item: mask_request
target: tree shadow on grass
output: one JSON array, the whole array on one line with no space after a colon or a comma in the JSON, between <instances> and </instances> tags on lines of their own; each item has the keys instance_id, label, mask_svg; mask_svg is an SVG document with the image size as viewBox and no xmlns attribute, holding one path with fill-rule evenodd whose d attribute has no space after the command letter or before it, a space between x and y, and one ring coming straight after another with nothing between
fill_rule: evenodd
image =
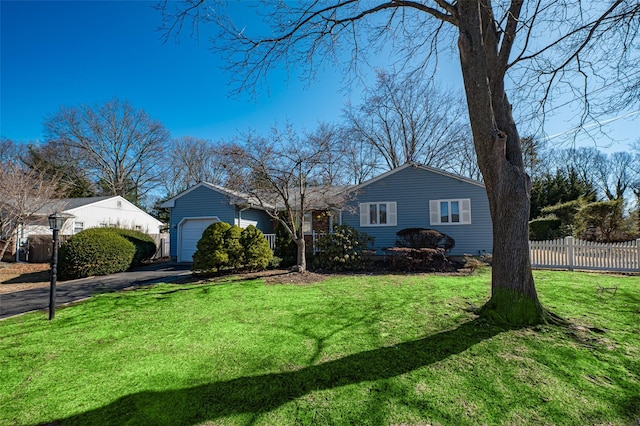
<instances>
[{"instance_id":1,"label":"tree shadow on grass","mask_svg":"<svg viewBox=\"0 0 640 426\"><path fill-rule=\"evenodd\" d=\"M124 396L105 406L49 423L50 425L73 424L182 424L195 424L240 414L256 415L267 412L316 390L325 390L347 385L395 377L438 362L466 350L475 345L500 333L503 329L487 325L483 320L476 319L451 330L396 345L358 353L335 360L293 371L240 378L186 388L161 391L146 391Z\"/></svg>"}]
</instances>

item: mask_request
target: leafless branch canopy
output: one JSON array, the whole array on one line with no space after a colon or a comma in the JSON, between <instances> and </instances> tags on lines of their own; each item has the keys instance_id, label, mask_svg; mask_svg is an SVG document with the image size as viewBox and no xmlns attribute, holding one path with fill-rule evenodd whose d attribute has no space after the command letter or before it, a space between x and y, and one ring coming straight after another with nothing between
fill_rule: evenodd
<instances>
[{"instance_id":1,"label":"leafless branch canopy","mask_svg":"<svg viewBox=\"0 0 640 426\"><path fill-rule=\"evenodd\" d=\"M78 107L63 107L55 114L45 121L45 131L47 139L57 143L80 155L92 171L103 191L110 195L120 195L136 203L151 189L157 185L160 173L158 168L162 163L162 156L165 144L169 138L169 132L161 123L151 118L142 110L135 109L129 102L114 99L98 106L82 105Z\"/></svg>"},{"instance_id":2,"label":"leafless branch canopy","mask_svg":"<svg viewBox=\"0 0 640 426\"><path fill-rule=\"evenodd\" d=\"M3 139L0 143L0 150L3 154L0 159L0 239L4 240L0 247L0 260L14 238L17 230L22 226L43 217L54 212L41 212L57 195L57 182L51 180L42 173L25 167L18 155L19 149L9 140Z\"/></svg>"},{"instance_id":3,"label":"leafless branch canopy","mask_svg":"<svg viewBox=\"0 0 640 426\"><path fill-rule=\"evenodd\" d=\"M450 170L457 167L455 152L465 143L472 147L471 138L465 104L461 96L450 90L446 91L437 88L432 82L423 80L420 76L415 74L406 76L378 71L376 85L366 89L362 103L356 107L349 105L345 110L347 125L354 135L375 150L387 167L382 170L390 170L409 162L417 162L426 165Z\"/></svg>"},{"instance_id":4,"label":"leafless branch canopy","mask_svg":"<svg viewBox=\"0 0 640 426\"><path fill-rule=\"evenodd\" d=\"M199 24L214 24L219 32L213 39L213 50L224 57L238 91L254 90L266 82L269 72L284 64L303 71L302 78L313 78L317 69L326 61L345 66L348 71L357 70L372 57L389 54L389 61L404 71L438 66L438 53L453 47L457 37L460 3L441 0L406 1L396 0L365 2L353 0L290 2L265 2L256 10L264 19L265 25L258 28L245 25L240 17L233 19L222 1L190 0L176 4L165 0L157 6L163 11L165 36L176 36L188 26L191 35L198 34ZM486 36L495 38L498 51L491 66L507 77L507 86L513 89L514 107L520 122L532 122L529 134L544 122L544 117L569 104L578 116L581 125L616 111L637 107L640 96L640 2L616 0L609 3L566 0L491 2L477 1L484 18L488 18Z\"/></svg>"}]
</instances>

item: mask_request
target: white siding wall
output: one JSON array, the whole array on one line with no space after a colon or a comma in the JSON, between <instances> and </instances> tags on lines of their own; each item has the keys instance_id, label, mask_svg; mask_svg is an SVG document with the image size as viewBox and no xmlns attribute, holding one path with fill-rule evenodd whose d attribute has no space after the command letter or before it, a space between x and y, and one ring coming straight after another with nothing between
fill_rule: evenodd
<instances>
[{"instance_id":1,"label":"white siding wall","mask_svg":"<svg viewBox=\"0 0 640 426\"><path fill-rule=\"evenodd\" d=\"M83 229L86 229L103 226L117 226L122 228L138 230L146 233L153 234L159 233L160 222L128 201L121 197L116 197L97 202L97 203L68 210L66 212L73 214L76 218L68 219L60 234L67 235L72 235L75 222L83 222Z\"/></svg>"}]
</instances>

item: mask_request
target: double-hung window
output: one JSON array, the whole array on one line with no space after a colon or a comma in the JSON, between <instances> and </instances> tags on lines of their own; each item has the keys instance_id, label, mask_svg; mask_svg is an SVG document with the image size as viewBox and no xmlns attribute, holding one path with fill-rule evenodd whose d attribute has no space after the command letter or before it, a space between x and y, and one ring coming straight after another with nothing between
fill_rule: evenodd
<instances>
[{"instance_id":1,"label":"double-hung window","mask_svg":"<svg viewBox=\"0 0 640 426\"><path fill-rule=\"evenodd\" d=\"M370 203L360 203L360 226L397 226L397 206L396 202L374 202Z\"/></svg>"},{"instance_id":2,"label":"double-hung window","mask_svg":"<svg viewBox=\"0 0 640 426\"><path fill-rule=\"evenodd\" d=\"M471 206L470 199L451 199L447 200L430 200L429 204L430 214L430 225L452 225L471 224Z\"/></svg>"}]
</instances>

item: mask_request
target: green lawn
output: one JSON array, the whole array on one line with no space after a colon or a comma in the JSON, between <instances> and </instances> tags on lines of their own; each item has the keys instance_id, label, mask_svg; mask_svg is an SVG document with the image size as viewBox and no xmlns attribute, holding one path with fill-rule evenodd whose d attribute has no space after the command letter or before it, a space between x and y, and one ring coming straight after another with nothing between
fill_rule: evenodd
<instances>
[{"instance_id":1,"label":"green lawn","mask_svg":"<svg viewBox=\"0 0 640 426\"><path fill-rule=\"evenodd\" d=\"M537 286L543 304L571 322L571 327L549 326L507 330L489 325L473 316L473 308L482 304L488 296L490 273L487 269L471 276L401 275L339 277L311 285L266 285L259 280L201 285L159 285L146 289L101 295L79 305L58 310L54 322L47 322L45 313L34 313L0 322L0 425L42 424L131 425L287 425L359 424L452 425L499 424L635 425L640 419L640 278L564 272L536 272ZM617 287L617 292L598 292L598 287Z\"/></svg>"}]
</instances>

